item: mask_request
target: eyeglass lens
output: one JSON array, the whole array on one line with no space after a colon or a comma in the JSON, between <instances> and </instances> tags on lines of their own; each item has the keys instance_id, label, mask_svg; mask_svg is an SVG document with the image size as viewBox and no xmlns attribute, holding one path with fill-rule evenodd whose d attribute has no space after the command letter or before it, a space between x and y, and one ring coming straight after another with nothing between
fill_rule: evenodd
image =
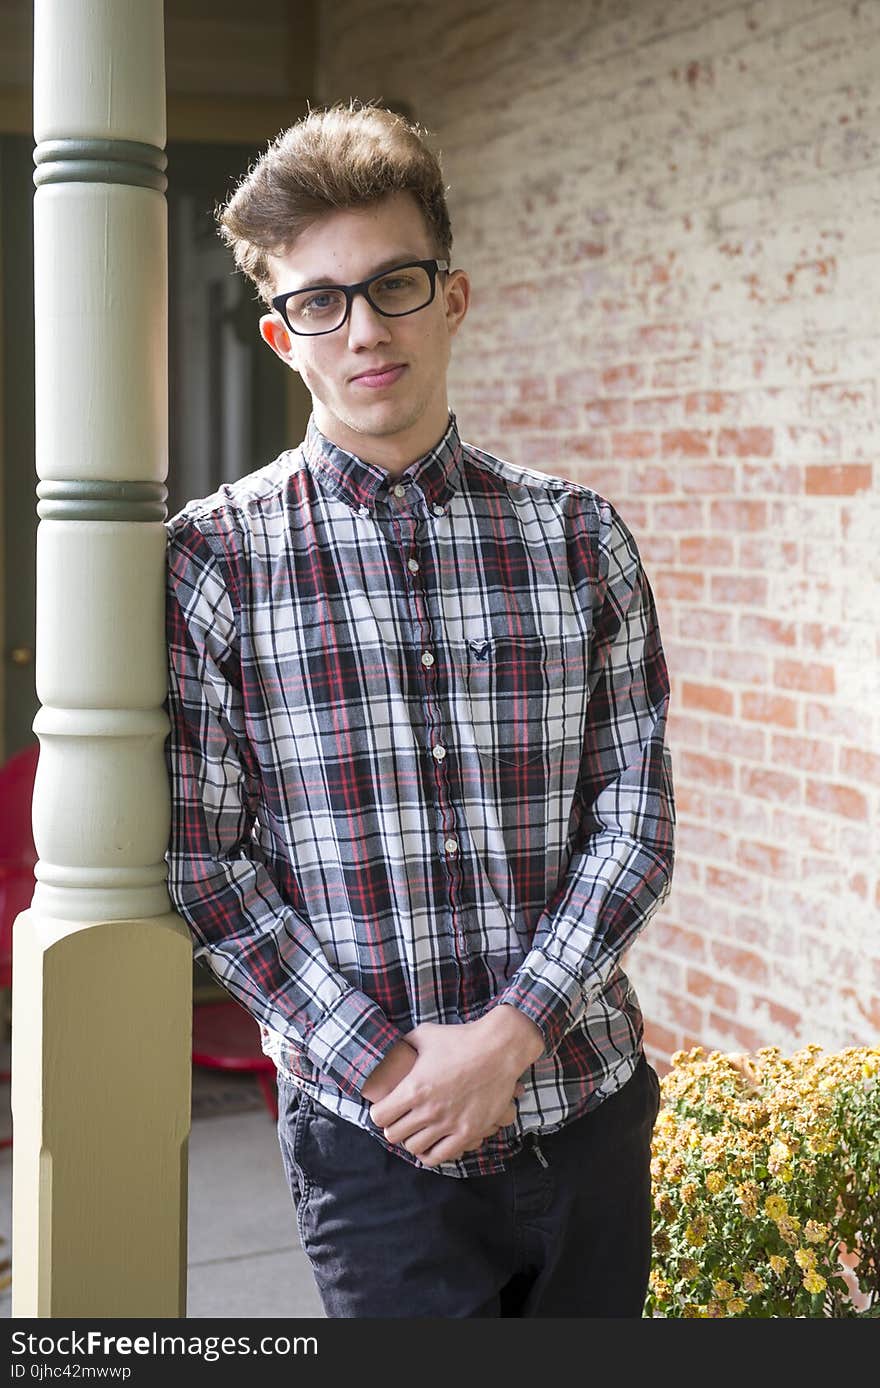
<instances>
[{"instance_id":1,"label":"eyeglass lens","mask_svg":"<svg viewBox=\"0 0 880 1388\"><path fill-rule=\"evenodd\" d=\"M366 291L366 297L375 309L386 316L401 316L428 305L432 296L432 281L428 271L421 267L409 266L372 281ZM340 325L346 314L346 295L342 290L324 287L294 293L286 300L286 311L291 327L301 333L327 332Z\"/></svg>"}]
</instances>

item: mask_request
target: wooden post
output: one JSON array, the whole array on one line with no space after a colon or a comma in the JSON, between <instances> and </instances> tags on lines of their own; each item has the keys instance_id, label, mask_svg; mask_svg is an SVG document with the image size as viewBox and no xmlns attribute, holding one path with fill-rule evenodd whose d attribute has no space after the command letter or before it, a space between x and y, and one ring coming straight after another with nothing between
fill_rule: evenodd
<instances>
[{"instance_id":1,"label":"wooden post","mask_svg":"<svg viewBox=\"0 0 880 1388\"><path fill-rule=\"evenodd\" d=\"M167 465L167 266L163 1L159 0L34 0L36 447L39 498L36 670L40 756L33 806L37 885L32 905L15 923L13 969L13 1317L177 1317L185 1314L187 1153L190 1113L192 956L188 930L171 910L164 879L170 805L165 765L164 529Z\"/></svg>"}]
</instances>

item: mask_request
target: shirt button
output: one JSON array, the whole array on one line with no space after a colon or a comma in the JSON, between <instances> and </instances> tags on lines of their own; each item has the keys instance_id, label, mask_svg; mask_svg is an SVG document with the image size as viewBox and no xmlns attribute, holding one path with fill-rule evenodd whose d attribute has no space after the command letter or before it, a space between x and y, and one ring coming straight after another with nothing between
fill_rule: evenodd
<instances>
[{"instance_id":1,"label":"shirt button","mask_svg":"<svg viewBox=\"0 0 880 1388\"><path fill-rule=\"evenodd\" d=\"M358 514L362 517L367 518L370 514L369 509L366 505L362 505L359 509Z\"/></svg>"},{"instance_id":2,"label":"shirt button","mask_svg":"<svg viewBox=\"0 0 880 1388\"><path fill-rule=\"evenodd\" d=\"M432 507L433 514L437 517L442 517L445 513L444 508L438 504Z\"/></svg>"},{"instance_id":3,"label":"shirt button","mask_svg":"<svg viewBox=\"0 0 880 1388\"><path fill-rule=\"evenodd\" d=\"M423 666L430 667L434 665L434 657L432 653L427 651L422 654L421 659Z\"/></svg>"},{"instance_id":4,"label":"shirt button","mask_svg":"<svg viewBox=\"0 0 880 1388\"><path fill-rule=\"evenodd\" d=\"M438 744L433 747L432 752L433 757L439 762L443 760L447 754L444 746Z\"/></svg>"},{"instance_id":5,"label":"shirt button","mask_svg":"<svg viewBox=\"0 0 880 1388\"><path fill-rule=\"evenodd\" d=\"M405 488L402 484L398 484L393 488L393 492L396 497L401 498L405 497Z\"/></svg>"},{"instance_id":6,"label":"shirt button","mask_svg":"<svg viewBox=\"0 0 880 1388\"><path fill-rule=\"evenodd\" d=\"M454 838L450 837L445 840L444 847L446 852L451 855L456 853L458 850L458 841Z\"/></svg>"},{"instance_id":7,"label":"shirt button","mask_svg":"<svg viewBox=\"0 0 880 1388\"><path fill-rule=\"evenodd\" d=\"M411 573L416 573L419 571L420 566L417 560L410 558L407 562L408 567Z\"/></svg>"}]
</instances>

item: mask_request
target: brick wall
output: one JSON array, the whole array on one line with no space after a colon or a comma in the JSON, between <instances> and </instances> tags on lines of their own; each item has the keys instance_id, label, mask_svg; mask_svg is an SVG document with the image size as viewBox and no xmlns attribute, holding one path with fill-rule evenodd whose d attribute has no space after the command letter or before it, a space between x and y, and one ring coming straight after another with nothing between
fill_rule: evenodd
<instances>
[{"instance_id":1,"label":"brick wall","mask_svg":"<svg viewBox=\"0 0 880 1388\"><path fill-rule=\"evenodd\" d=\"M627 961L647 1015L649 1050L662 1067L672 1050L697 1043L728 1050L816 1042L830 1049L876 1041L880 1016L880 855L876 831L880 793L877 494L880 230L880 4L805 0L542 0L480 4L339 0L323 8L320 99L356 96L403 104L434 133L451 191L456 261L474 277L473 309L455 349L450 395L464 436L517 462L586 482L614 502L638 537L657 599L673 682L672 744L680 814L679 851L673 893Z\"/></svg>"}]
</instances>

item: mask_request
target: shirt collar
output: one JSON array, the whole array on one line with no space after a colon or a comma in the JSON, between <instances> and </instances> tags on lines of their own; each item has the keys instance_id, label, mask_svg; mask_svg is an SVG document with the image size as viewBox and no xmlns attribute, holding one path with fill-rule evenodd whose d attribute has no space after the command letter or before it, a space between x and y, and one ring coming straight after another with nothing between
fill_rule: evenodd
<instances>
[{"instance_id":1,"label":"shirt collar","mask_svg":"<svg viewBox=\"0 0 880 1388\"><path fill-rule=\"evenodd\" d=\"M456 489L461 460L461 444L454 414L450 412L447 430L435 446L412 463L401 477L392 477L381 467L364 461L328 440L318 429L311 415L302 448L307 464L324 489L334 493L356 510L372 512L377 503L387 499L391 488L401 483L414 483L423 494L429 507L445 509Z\"/></svg>"}]
</instances>

